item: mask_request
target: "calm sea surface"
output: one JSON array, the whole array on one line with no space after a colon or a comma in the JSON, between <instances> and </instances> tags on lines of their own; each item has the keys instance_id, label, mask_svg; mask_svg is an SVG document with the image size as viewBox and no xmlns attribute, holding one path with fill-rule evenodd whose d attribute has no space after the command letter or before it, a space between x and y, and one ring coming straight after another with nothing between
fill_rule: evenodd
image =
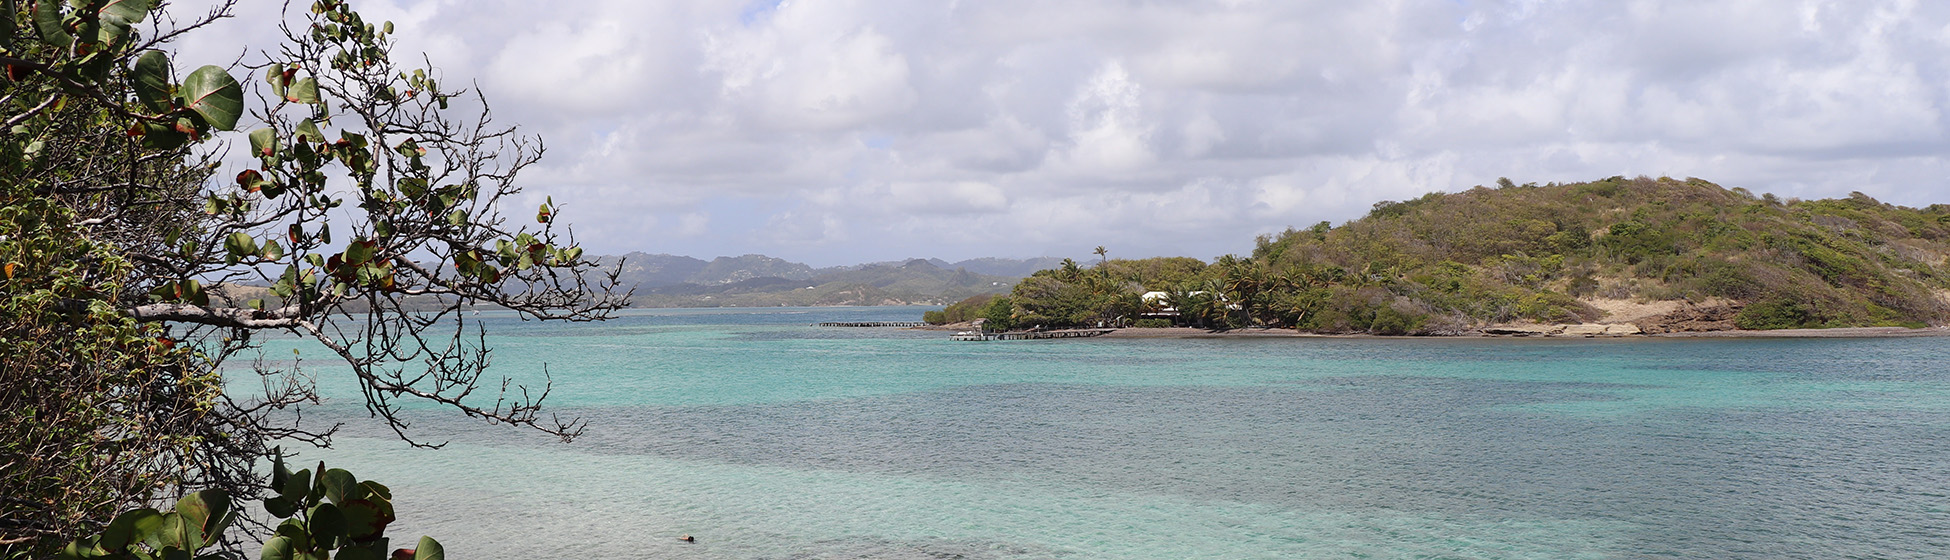
<instances>
[{"instance_id":1,"label":"calm sea surface","mask_svg":"<svg viewBox=\"0 0 1950 560\"><path fill-rule=\"evenodd\" d=\"M433 535L457 558L935 559L1042 558L1950 558L1950 339L1708 340L1602 340L1418 339L949 341L945 332L809 327L816 321L913 320L923 308L817 308L768 310L642 310L600 325L539 324L485 314L498 370L522 378L546 365L556 381L552 411L588 420L588 435L570 444L433 410L416 414L415 435L451 444L440 450L411 450L365 418L343 376L327 365L316 368L333 400L311 417L348 419L336 449L302 453L392 486L400 513L394 540Z\"/></svg>"}]
</instances>

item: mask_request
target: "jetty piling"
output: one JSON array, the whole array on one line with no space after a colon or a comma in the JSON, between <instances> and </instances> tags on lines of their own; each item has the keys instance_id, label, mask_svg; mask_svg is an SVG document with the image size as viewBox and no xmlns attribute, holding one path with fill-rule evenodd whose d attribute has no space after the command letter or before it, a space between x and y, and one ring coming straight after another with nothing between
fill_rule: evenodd
<instances>
[{"instance_id":1,"label":"jetty piling","mask_svg":"<svg viewBox=\"0 0 1950 560\"><path fill-rule=\"evenodd\" d=\"M910 321L870 321L868 322L825 322L817 323L813 326L824 327L855 327L878 328L907 328L925 326L926 322Z\"/></svg>"}]
</instances>

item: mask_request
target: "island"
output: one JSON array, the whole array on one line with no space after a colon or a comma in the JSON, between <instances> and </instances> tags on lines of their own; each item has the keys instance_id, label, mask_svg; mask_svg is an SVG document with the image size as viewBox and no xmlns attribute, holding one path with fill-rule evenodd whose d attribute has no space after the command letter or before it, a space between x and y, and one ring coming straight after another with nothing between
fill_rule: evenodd
<instances>
[{"instance_id":1,"label":"island","mask_svg":"<svg viewBox=\"0 0 1950 560\"><path fill-rule=\"evenodd\" d=\"M1749 336L1759 334L1810 336L1941 334L1950 319L1950 204L1915 208L1887 204L1857 192L1846 198L1805 201L1725 187L1700 179L1612 177L1584 183L1536 185L1500 180L1497 186L1376 203L1364 217L1336 226L1327 222L1259 237L1248 255L1224 255L1210 262L1188 257L1113 259L1099 246L1097 262L1085 266L1067 258L1057 267L1034 272L1005 295L976 295L923 317L942 328L1005 331L1116 328L1109 336L1249 335L1598 336Z\"/></svg>"}]
</instances>

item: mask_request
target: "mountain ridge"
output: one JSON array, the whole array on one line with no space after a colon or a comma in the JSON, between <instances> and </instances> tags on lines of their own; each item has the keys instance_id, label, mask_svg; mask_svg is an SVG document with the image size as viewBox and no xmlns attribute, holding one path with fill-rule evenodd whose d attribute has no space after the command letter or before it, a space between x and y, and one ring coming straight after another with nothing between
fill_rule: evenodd
<instances>
[{"instance_id":1,"label":"mountain ridge","mask_svg":"<svg viewBox=\"0 0 1950 560\"><path fill-rule=\"evenodd\" d=\"M595 258L606 267L620 266L619 286L636 289L635 307L723 307L849 305L942 305L980 294L1006 293L1017 281L1034 271L1058 265L1063 259L1048 257L1017 259L988 257L951 262L936 258L915 258L816 268L805 264L759 254L716 257L709 261L689 256L634 252Z\"/></svg>"}]
</instances>

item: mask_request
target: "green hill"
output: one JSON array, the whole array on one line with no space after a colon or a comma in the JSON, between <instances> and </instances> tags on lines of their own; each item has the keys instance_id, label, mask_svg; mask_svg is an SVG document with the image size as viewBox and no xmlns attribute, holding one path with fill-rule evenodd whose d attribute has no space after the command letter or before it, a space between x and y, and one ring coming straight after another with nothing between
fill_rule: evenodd
<instances>
[{"instance_id":1,"label":"green hill","mask_svg":"<svg viewBox=\"0 0 1950 560\"><path fill-rule=\"evenodd\" d=\"M1797 201L1721 187L1706 181L1615 177L1590 183L1480 187L1457 193L1433 193L1410 201L1376 203L1369 215L1334 228L1327 223L1260 238L1249 257L1227 256L1209 264L1191 259L1110 260L1085 269L1074 264L1037 273L1017 286L1011 298L1017 323L1056 326L1103 322L1128 323L1172 306L1178 322L1218 327L1265 325L1314 331L1398 334L1453 334L1509 322L1572 323L1609 320L1595 302L1685 302L1666 315L1640 321L1650 330L1943 325L1950 322L1950 206L1940 204L1920 209L1884 204L1857 192L1844 199ZM1163 301L1147 303L1136 295L1146 290L1170 293Z\"/></svg>"}]
</instances>

